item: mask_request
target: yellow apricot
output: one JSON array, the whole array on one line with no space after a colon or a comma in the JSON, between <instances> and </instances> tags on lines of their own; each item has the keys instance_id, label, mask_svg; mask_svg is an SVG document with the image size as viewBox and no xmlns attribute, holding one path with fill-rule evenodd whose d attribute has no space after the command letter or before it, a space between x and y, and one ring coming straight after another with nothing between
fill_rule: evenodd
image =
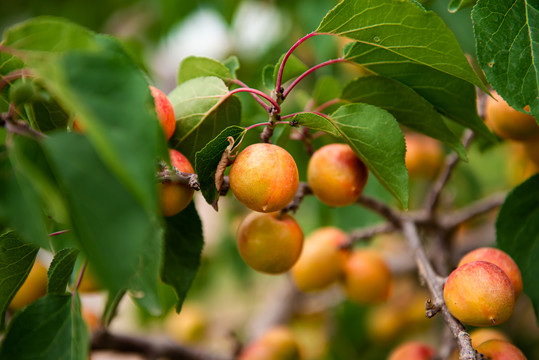
<instances>
[{"instance_id":1,"label":"yellow apricot","mask_svg":"<svg viewBox=\"0 0 539 360\"><path fill-rule=\"evenodd\" d=\"M392 351L389 356L388 360L430 360L435 354L435 350L429 345L425 343L417 341L410 341L402 344Z\"/></svg>"},{"instance_id":2,"label":"yellow apricot","mask_svg":"<svg viewBox=\"0 0 539 360\"><path fill-rule=\"evenodd\" d=\"M361 304L374 304L386 301L390 293L392 282L392 276L386 263L382 257L377 251L366 249L358 249L353 251L347 259L344 268L344 288L349 299Z\"/></svg>"},{"instance_id":3,"label":"yellow apricot","mask_svg":"<svg viewBox=\"0 0 539 360\"><path fill-rule=\"evenodd\" d=\"M326 287L337 280L343 274L343 265L346 258L346 251L339 247L347 242L347 234L335 227L325 227L317 230L309 235L305 240L304 247L299 259L291 270L292 277L299 289L303 291L309 291L318 290Z\"/></svg>"},{"instance_id":4,"label":"yellow apricot","mask_svg":"<svg viewBox=\"0 0 539 360\"><path fill-rule=\"evenodd\" d=\"M301 253L303 245L303 232L293 217L287 214L271 213L264 213L252 212L243 221L238 229L237 244L240 255L249 266L258 271L271 274L279 274L287 271L295 264Z\"/></svg>"},{"instance_id":5,"label":"yellow apricot","mask_svg":"<svg viewBox=\"0 0 539 360\"><path fill-rule=\"evenodd\" d=\"M509 342L509 338L503 333L499 330L491 328L479 328L474 330L469 333L471 339L472 347L475 349L481 344L487 341L496 339L497 340L501 340Z\"/></svg>"},{"instance_id":6,"label":"yellow apricot","mask_svg":"<svg viewBox=\"0 0 539 360\"><path fill-rule=\"evenodd\" d=\"M241 360L300 360L300 350L294 335L291 330L283 326L278 326L268 330L263 336L245 348L240 355L238 359Z\"/></svg>"},{"instance_id":7,"label":"yellow apricot","mask_svg":"<svg viewBox=\"0 0 539 360\"><path fill-rule=\"evenodd\" d=\"M172 216L177 214L186 208L193 198L194 190L187 185L178 183L168 182L158 183L158 190L160 202L160 207L162 215L166 217ZM188 159L182 154L180 152L173 149L169 149L169 154L171 162L171 165L181 172L190 173L194 173L194 170Z\"/></svg>"},{"instance_id":8,"label":"yellow apricot","mask_svg":"<svg viewBox=\"0 0 539 360\"><path fill-rule=\"evenodd\" d=\"M406 149L405 162L410 178L421 177L432 179L439 173L444 161L444 154L441 144L436 140L427 136L414 133L408 133L406 136Z\"/></svg>"},{"instance_id":9,"label":"yellow apricot","mask_svg":"<svg viewBox=\"0 0 539 360\"><path fill-rule=\"evenodd\" d=\"M515 300L514 288L505 272L497 266L491 263L483 261L474 261L458 267L450 274L444 287L444 299L448 309L453 316L465 324L476 326L491 326L503 323L510 317L513 311Z\"/></svg>"},{"instance_id":10,"label":"yellow apricot","mask_svg":"<svg viewBox=\"0 0 539 360\"><path fill-rule=\"evenodd\" d=\"M476 349L478 353L482 354L491 360L526 360L526 358L522 351L512 344L506 341L494 339L495 340L489 340L479 345Z\"/></svg>"},{"instance_id":11,"label":"yellow apricot","mask_svg":"<svg viewBox=\"0 0 539 360\"><path fill-rule=\"evenodd\" d=\"M47 283L48 279L47 274L47 268L38 260L36 260L33 265L26 279L23 284L18 290L8 307L13 310L18 310L40 298L45 295L47 288Z\"/></svg>"},{"instance_id":12,"label":"yellow apricot","mask_svg":"<svg viewBox=\"0 0 539 360\"><path fill-rule=\"evenodd\" d=\"M292 156L285 149L272 144L261 143L248 146L238 155L231 167L229 175L230 188L237 200L250 209L259 212L274 212L282 209L292 201L296 193L299 183L299 177L296 164Z\"/></svg>"},{"instance_id":13,"label":"yellow apricot","mask_svg":"<svg viewBox=\"0 0 539 360\"><path fill-rule=\"evenodd\" d=\"M207 330L208 320L203 310L198 305L191 303L184 303L179 314L173 311L165 318L165 326L167 334L179 343L195 343L202 340Z\"/></svg>"},{"instance_id":14,"label":"yellow apricot","mask_svg":"<svg viewBox=\"0 0 539 360\"><path fill-rule=\"evenodd\" d=\"M307 178L310 187L314 195L322 202L330 206L346 206L355 202L361 195L366 185L368 178L368 170L365 165L348 145L335 143L324 146L315 151L308 163Z\"/></svg>"}]
</instances>

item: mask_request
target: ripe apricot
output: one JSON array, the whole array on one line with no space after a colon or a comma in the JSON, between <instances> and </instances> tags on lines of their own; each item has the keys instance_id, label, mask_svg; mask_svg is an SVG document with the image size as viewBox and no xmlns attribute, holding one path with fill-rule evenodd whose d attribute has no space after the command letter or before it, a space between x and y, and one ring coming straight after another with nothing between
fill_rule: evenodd
<instances>
[{"instance_id":1,"label":"ripe apricot","mask_svg":"<svg viewBox=\"0 0 539 360\"><path fill-rule=\"evenodd\" d=\"M36 260L33 265L26 279L23 284L18 290L8 307L13 310L18 310L40 298L45 295L47 288L47 283L48 279L47 274L47 268L38 260Z\"/></svg>"},{"instance_id":2,"label":"ripe apricot","mask_svg":"<svg viewBox=\"0 0 539 360\"><path fill-rule=\"evenodd\" d=\"M299 183L299 177L296 164L292 156L285 149L272 144L260 143L248 146L238 155L231 167L229 175L230 188L235 197L244 205L252 210L260 212L274 212L282 209L292 201L296 193Z\"/></svg>"},{"instance_id":3,"label":"ripe apricot","mask_svg":"<svg viewBox=\"0 0 539 360\"><path fill-rule=\"evenodd\" d=\"M514 288L505 272L497 266L491 263L483 261L474 261L458 267L450 274L444 287L444 299L448 309L454 317L466 324L476 326L491 326L500 324L506 321L512 314L515 301Z\"/></svg>"},{"instance_id":4,"label":"ripe apricot","mask_svg":"<svg viewBox=\"0 0 539 360\"><path fill-rule=\"evenodd\" d=\"M271 274L279 274L287 271L295 264L301 253L303 245L303 232L293 217L287 214L271 213L263 213L253 212L246 217L240 225L238 230L237 243L239 252L244 261L251 267L258 271Z\"/></svg>"},{"instance_id":5,"label":"ripe apricot","mask_svg":"<svg viewBox=\"0 0 539 360\"><path fill-rule=\"evenodd\" d=\"M521 141L528 140L539 137L539 126L533 116L516 110L510 106L502 97L495 92L491 92L494 98L488 97L486 105L485 121L487 125L492 128L497 135L503 138Z\"/></svg>"},{"instance_id":6,"label":"ripe apricot","mask_svg":"<svg viewBox=\"0 0 539 360\"><path fill-rule=\"evenodd\" d=\"M243 350L239 357L239 360L300 360L300 352L299 347L294 335L291 330L283 326L278 326L268 330L264 335L248 346Z\"/></svg>"},{"instance_id":7,"label":"ripe apricot","mask_svg":"<svg viewBox=\"0 0 539 360\"><path fill-rule=\"evenodd\" d=\"M441 144L436 140L427 136L414 133L408 133L406 136L406 149L405 162L410 178L421 177L429 179L434 178L439 173L444 161L444 154Z\"/></svg>"},{"instance_id":8,"label":"ripe apricot","mask_svg":"<svg viewBox=\"0 0 539 360\"><path fill-rule=\"evenodd\" d=\"M155 110L157 114L157 117L163 130L166 140L169 140L172 136L175 130L176 124L174 109L172 105L166 95L160 90L152 86L149 86L152 95L154 99L155 106Z\"/></svg>"},{"instance_id":9,"label":"ripe apricot","mask_svg":"<svg viewBox=\"0 0 539 360\"><path fill-rule=\"evenodd\" d=\"M194 190L187 185L173 182L164 182L158 184L158 190L162 215L167 217L175 215L184 210L193 198ZM169 154L172 166L173 166L178 170L187 173L194 173L194 170L188 159L184 155L177 151L169 148Z\"/></svg>"},{"instance_id":10,"label":"ripe apricot","mask_svg":"<svg viewBox=\"0 0 539 360\"><path fill-rule=\"evenodd\" d=\"M355 202L360 196L364 189L368 179L368 169L348 145L335 143L326 145L315 151L308 163L307 178L310 187L314 195L322 202L330 206L346 206Z\"/></svg>"},{"instance_id":11,"label":"ripe apricot","mask_svg":"<svg viewBox=\"0 0 539 360\"><path fill-rule=\"evenodd\" d=\"M458 265L459 266L475 261L484 261L492 263L496 265L504 271L511 281L512 284L515 291L515 299L517 299L523 289L523 285L521 273L519 267L509 255L501 250L489 247L482 247L474 250L466 254L460 261Z\"/></svg>"},{"instance_id":12,"label":"ripe apricot","mask_svg":"<svg viewBox=\"0 0 539 360\"><path fill-rule=\"evenodd\" d=\"M300 290L305 291L311 291L321 289L329 285L337 280L342 275L344 262L346 258L346 252L339 247L347 242L347 234L335 227L325 227L317 230L310 234L305 240L304 247L299 259L291 270L292 277Z\"/></svg>"},{"instance_id":13,"label":"ripe apricot","mask_svg":"<svg viewBox=\"0 0 539 360\"><path fill-rule=\"evenodd\" d=\"M90 267L87 266L84 272L83 276L79 285L77 289L80 293L89 293L99 291L103 288L102 287L93 272Z\"/></svg>"},{"instance_id":14,"label":"ripe apricot","mask_svg":"<svg viewBox=\"0 0 539 360\"><path fill-rule=\"evenodd\" d=\"M382 302L387 300L389 296L392 282L392 276L386 263L380 254L376 251L368 249L357 249L352 252L347 259L344 266L344 288L349 299L361 304L373 304Z\"/></svg>"},{"instance_id":15,"label":"ripe apricot","mask_svg":"<svg viewBox=\"0 0 539 360\"><path fill-rule=\"evenodd\" d=\"M469 333L471 339L472 347L475 349L481 344L487 341L496 339L497 340L501 340L509 342L509 338L503 333L499 330L491 328L479 328L474 330Z\"/></svg>"},{"instance_id":16,"label":"ripe apricot","mask_svg":"<svg viewBox=\"0 0 539 360\"><path fill-rule=\"evenodd\" d=\"M491 360L526 360L526 358L522 351L512 344L506 341L494 339L485 342L479 345L476 349L478 353L482 354Z\"/></svg>"},{"instance_id":17,"label":"ripe apricot","mask_svg":"<svg viewBox=\"0 0 539 360\"><path fill-rule=\"evenodd\" d=\"M527 142L522 142L523 147L523 151L527 157L528 159L532 161L536 168L536 169L539 168L539 139L534 139L536 140L525 141Z\"/></svg>"},{"instance_id":18,"label":"ripe apricot","mask_svg":"<svg viewBox=\"0 0 539 360\"><path fill-rule=\"evenodd\" d=\"M196 303L184 303L179 314L173 311L165 318L165 328L167 333L171 338L180 343L195 343L203 339L207 331L208 325L208 320L206 315L202 308L200 308Z\"/></svg>"},{"instance_id":19,"label":"ripe apricot","mask_svg":"<svg viewBox=\"0 0 539 360\"><path fill-rule=\"evenodd\" d=\"M392 351L389 356L388 360L430 360L435 354L435 350L429 345L425 343L417 341L410 341L402 344Z\"/></svg>"}]
</instances>

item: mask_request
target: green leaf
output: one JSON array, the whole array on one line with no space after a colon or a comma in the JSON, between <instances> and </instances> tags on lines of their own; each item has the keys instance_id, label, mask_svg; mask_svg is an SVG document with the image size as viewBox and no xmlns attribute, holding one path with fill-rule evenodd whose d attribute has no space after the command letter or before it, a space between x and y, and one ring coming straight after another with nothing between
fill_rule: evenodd
<instances>
[{"instance_id":1,"label":"green leaf","mask_svg":"<svg viewBox=\"0 0 539 360\"><path fill-rule=\"evenodd\" d=\"M181 84L187 81L195 78L213 76L221 79L226 82L234 78L229 68L219 61L207 57L191 56L187 56L180 64L178 75L178 84Z\"/></svg>"},{"instance_id":2,"label":"green leaf","mask_svg":"<svg viewBox=\"0 0 539 360\"><path fill-rule=\"evenodd\" d=\"M468 6L474 5L473 4L477 1L475 0L451 0L448 6L448 11L452 13L458 12L460 10Z\"/></svg>"},{"instance_id":3,"label":"green leaf","mask_svg":"<svg viewBox=\"0 0 539 360\"><path fill-rule=\"evenodd\" d=\"M233 55L224 60L223 61L223 65L225 65L228 69L232 75L232 76L235 80L237 78L236 73L236 72L240 67L239 59L235 56Z\"/></svg>"},{"instance_id":4,"label":"green leaf","mask_svg":"<svg viewBox=\"0 0 539 360\"><path fill-rule=\"evenodd\" d=\"M444 142L455 150L461 158L466 159L466 151L457 136L450 131L445 124L443 118L434 108L431 104L413 90L399 82L388 78L373 76L357 78L347 84L341 95L340 99L353 103L362 102L377 106L389 112L396 118L398 122L414 130Z\"/></svg>"},{"instance_id":5,"label":"green leaf","mask_svg":"<svg viewBox=\"0 0 539 360\"><path fill-rule=\"evenodd\" d=\"M147 257L155 254L155 248L160 249L160 235L159 226L154 214L150 214L101 159L86 137L73 133L58 133L46 138L43 144L68 205L72 229L79 241L81 249L86 256L101 284L113 292L130 287L133 278L148 277L154 279L154 283L144 289L136 289L141 296L156 299L159 262L159 256L154 257L151 267L146 265Z\"/></svg>"},{"instance_id":6,"label":"green leaf","mask_svg":"<svg viewBox=\"0 0 539 360\"><path fill-rule=\"evenodd\" d=\"M167 284L172 286L178 298L176 309L178 313L200 265L200 257L204 243L203 241L202 224L192 201L189 206L177 215L166 219L165 247L164 252L164 265L161 274L162 280Z\"/></svg>"},{"instance_id":7,"label":"green leaf","mask_svg":"<svg viewBox=\"0 0 539 360\"><path fill-rule=\"evenodd\" d=\"M507 0L479 0L473 9L472 14L478 59L488 81L499 94L515 109L522 111L526 105L530 106L532 115L539 119L539 5L536 1L520 0L513 1Z\"/></svg>"},{"instance_id":8,"label":"green leaf","mask_svg":"<svg viewBox=\"0 0 539 360\"><path fill-rule=\"evenodd\" d=\"M312 95L316 105L321 105L336 98L338 93L339 95L343 89L341 82L332 76L321 76L316 82L314 90Z\"/></svg>"},{"instance_id":9,"label":"green leaf","mask_svg":"<svg viewBox=\"0 0 539 360\"><path fill-rule=\"evenodd\" d=\"M282 80L282 84L300 75L309 68L298 58L292 54L288 58L283 71ZM263 71L263 75L264 85L269 89L274 90L276 82L278 75L279 68L284 58L285 54L282 54L276 65L268 65L264 67Z\"/></svg>"},{"instance_id":10,"label":"green leaf","mask_svg":"<svg viewBox=\"0 0 539 360\"><path fill-rule=\"evenodd\" d=\"M49 248L49 243L45 222L45 218L40 206L40 200L31 183L14 163L7 156L6 152L2 152L0 148L0 218L7 223L18 232L21 237L27 242L32 243L44 248Z\"/></svg>"},{"instance_id":11,"label":"green leaf","mask_svg":"<svg viewBox=\"0 0 539 360\"><path fill-rule=\"evenodd\" d=\"M15 295L26 279L34 263L39 249L35 246L30 244L24 243L20 237L15 232L11 231L0 236L0 324L0 328L4 328L5 314L8 306Z\"/></svg>"},{"instance_id":12,"label":"green leaf","mask_svg":"<svg viewBox=\"0 0 539 360\"><path fill-rule=\"evenodd\" d=\"M404 160L405 152L405 143L403 134L393 116L385 110L366 104L350 104L341 107L332 114L327 117L307 113L297 115L291 120L315 130L324 131L335 136L339 136L348 143L369 169L386 189L390 191L405 209L408 207L408 175Z\"/></svg>"},{"instance_id":13,"label":"green leaf","mask_svg":"<svg viewBox=\"0 0 539 360\"><path fill-rule=\"evenodd\" d=\"M514 259L522 273L524 288L524 292L529 296L533 303L535 310L536 317L539 317L539 284L537 281L537 275L539 272L539 263L537 259L539 255L539 175L535 175L514 189L509 194L500 210L496 223L496 239L498 247L502 250L506 252Z\"/></svg>"},{"instance_id":14,"label":"green leaf","mask_svg":"<svg viewBox=\"0 0 539 360\"><path fill-rule=\"evenodd\" d=\"M48 269L48 279L47 292L50 294L64 294L66 291L66 287L69 282L79 251L78 249L70 248L65 248L56 253Z\"/></svg>"},{"instance_id":15,"label":"green leaf","mask_svg":"<svg viewBox=\"0 0 539 360\"><path fill-rule=\"evenodd\" d=\"M438 15L410 1L392 0L343 0L327 14L316 31L320 33L330 33L347 37L403 57L409 61L427 66L469 82L485 90L486 89L469 64L461 49L455 36Z\"/></svg>"},{"instance_id":16,"label":"green leaf","mask_svg":"<svg viewBox=\"0 0 539 360\"><path fill-rule=\"evenodd\" d=\"M169 94L169 98L174 107L177 124L176 130L171 142L174 148L180 151L193 163L195 162L195 154L227 127L239 124L241 117L241 105L239 99L234 96L228 96L228 89L221 79L214 77L203 77L189 80L179 85Z\"/></svg>"},{"instance_id":17,"label":"green leaf","mask_svg":"<svg viewBox=\"0 0 539 360\"><path fill-rule=\"evenodd\" d=\"M88 330L81 315L80 302L77 296L49 294L31 304L26 308L15 315L10 324L3 340L0 350L0 358L5 359L36 360L56 360L61 359L86 360L88 356L89 342Z\"/></svg>"},{"instance_id":18,"label":"green leaf","mask_svg":"<svg viewBox=\"0 0 539 360\"><path fill-rule=\"evenodd\" d=\"M215 183L216 170L223 153L229 145L228 137L232 137L236 143L242 137L245 132L245 128L238 126L232 126L223 130L218 136L213 139L201 150L196 153L195 170L198 175L201 191L208 204L213 204L219 197Z\"/></svg>"}]
</instances>

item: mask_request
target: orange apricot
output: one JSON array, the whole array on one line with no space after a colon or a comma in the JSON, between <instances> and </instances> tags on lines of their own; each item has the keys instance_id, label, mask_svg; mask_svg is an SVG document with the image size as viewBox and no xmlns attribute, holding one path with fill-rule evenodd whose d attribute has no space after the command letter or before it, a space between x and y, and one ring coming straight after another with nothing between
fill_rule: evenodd
<instances>
[{"instance_id":1,"label":"orange apricot","mask_svg":"<svg viewBox=\"0 0 539 360\"><path fill-rule=\"evenodd\" d=\"M330 206L346 206L355 202L361 195L366 185L368 178L368 170L365 165L354 152L349 145L336 143L326 145L315 151L308 163L307 178L310 187L314 195L322 202Z\"/></svg>"},{"instance_id":2,"label":"orange apricot","mask_svg":"<svg viewBox=\"0 0 539 360\"><path fill-rule=\"evenodd\" d=\"M512 344L506 341L494 339L495 340L489 340L479 345L476 349L478 353L482 354L491 360L526 360L526 358L522 351Z\"/></svg>"},{"instance_id":3,"label":"orange apricot","mask_svg":"<svg viewBox=\"0 0 539 360\"><path fill-rule=\"evenodd\" d=\"M458 265L459 266L475 261L485 261L496 265L504 271L511 281L512 284L515 291L515 299L517 299L522 291L523 285L521 273L519 267L509 255L501 250L489 247L483 247L474 250L466 254L460 261Z\"/></svg>"},{"instance_id":4,"label":"orange apricot","mask_svg":"<svg viewBox=\"0 0 539 360\"><path fill-rule=\"evenodd\" d=\"M406 149L405 162L410 178L421 177L430 179L434 178L439 173L444 161L444 154L441 144L436 140L427 136L414 133L408 133L406 136Z\"/></svg>"},{"instance_id":5,"label":"orange apricot","mask_svg":"<svg viewBox=\"0 0 539 360\"><path fill-rule=\"evenodd\" d=\"M388 360L430 360L435 354L435 350L429 345L425 343L418 341L410 341L402 344L392 351L389 356Z\"/></svg>"},{"instance_id":6,"label":"orange apricot","mask_svg":"<svg viewBox=\"0 0 539 360\"><path fill-rule=\"evenodd\" d=\"M309 235L305 240L304 247L299 259L291 270L291 275L298 288L303 291L309 291L318 290L326 287L333 283L342 275L344 262L346 258L346 251L340 248L340 245L345 244L347 240L347 235L340 229L333 227L325 227L317 230Z\"/></svg>"},{"instance_id":7,"label":"orange apricot","mask_svg":"<svg viewBox=\"0 0 539 360\"><path fill-rule=\"evenodd\" d=\"M293 217L287 214L271 213L264 213L252 212L243 221L238 229L237 244L240 255L249 266L258 271L270 274L278 274L288 271L297 261L301 253L303 245L303 232Z\"/></svg>"},{"instance_id":8,"label":"orange apricot","mask_svg":"<svg viewBox=\"0 0 539 360\"><path fill-rule=\"evenodd\" d=\"M267 332L244 349L239 356L238 360L300 360L300 350L296 339L291 330L283 326L278 326L268 330Z\"/></svg>"},{"instance_id":9,"label":"orange apricot","mask_svg":"<svg viewBox=\"0 0 539 360\"><path fill-rule=\"evenodd\" d=\"M357 249L352 252L347 259L344 266L344 287L347 297L351 300L361 304L374 304L386 301L390 293L392 282L392 275L386 263L382 257L377 251L366 249Z\"/></svg>"},{"instance_id":10,"label":"orange apricot","mask_svg":"<svg viewBox=\"0 0 539 360\"><path fill-rule=\"evenodd\" d=\"M528 114L518 111L510 106L500 95L495 92L491 92L494 98L488 97L486 105L485 121L494 131L499 137L520 141L524 141L539 137L539 126L534 117Z\"/></svg>"},{"instance_id":11,"label":"orange apricot","mask_svg":"<svg viewBox=\"0 0 539 360\"><path fill-rule=\"evenodd\" d=\"M175 118L174 109L171 103L165 94L160 90L152 86L149 86L152 95L154 99L155 106L155 110L157 114L157 117L163 130L166 140L169 140L172 136L175 130L176 126L176 122Z\"/></svg>"},{"instance_id":12,"label":"orange apricot","mask_svg":"<svg viewBox=\"0 0 539 360\"><path fill-rule=\"evenodd\" d=\"M186 208L193 198L194 190L187 185L173 182L164 182L158 184L158 188L161 212L163 216L169 217L177 214ZM174 166L179 171L187 173L194 173L194 170L188 159L178 151L169 148L169 154L172 166Z\"/></svg>"},{"instance_id":13,"label":"orange apricot","mask_svg":"<svg viewBox=\"0 0 539 360\"><path fill-rule=\"evenodd\" d=\"M481 344L487 341L496 339L497 340L501 340L509 342L509 338L503 333L499 330L491 328L479 328L474 330L469 333L471 339L472 347L475 349Z\"/></svg>"},{"instance_id":14,"label":"orange apricot","mask_svg":"<svg viewBox=\"0 0 539 360\"><path fill-rule=\"evenodd\" d=\"M515 301L515 295L513 286L510 280L503 270L491 263L483 261L474 261L458 267L450 274L444 287L444 299L448 309L453 316L465 324L476 326L491 326L503 323L512 315Z\"/></svg>"},{"instance_id":15,"label":"orange apricot","mask_svg":"<svg viewBox=\"0 0 539 360\"><path fill-rule=\"evenodd\" d=\"M276 145L264 143L258 143L246 147L237 157L231 167L229 175L230 188L237 200L250 209L259 212L274 212L282 209L292 201L296 193L299 183L299 177L296 164L292 156L284 149Z\"/></svg>"},{"instance_id":16,"label":"orange apricot","mask_svg":"<svg viewBox=\"0 0 539 360\"><path fill-rule=\"evenodd\" d=\"M48 279L47 274L47 268L38 260L36 260L33 265L26 279L15 295L8 307L13 310L18 310L40 298L45 295L47 288L47 283Z\"/></svg>"}]
</instances>

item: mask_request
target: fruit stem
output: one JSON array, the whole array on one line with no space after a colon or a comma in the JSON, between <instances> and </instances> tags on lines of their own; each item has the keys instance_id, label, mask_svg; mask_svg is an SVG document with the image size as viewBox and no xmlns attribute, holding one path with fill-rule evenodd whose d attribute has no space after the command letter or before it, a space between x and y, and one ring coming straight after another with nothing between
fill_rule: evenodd
<instances>
[{"instance_id":1,"label":"fruit stem","mask_svg":"<svg viewBox=\"0 0 539 360\"><path fill-rule=\"evenodd\" d=\"M261 97L270 102L277 111L278 112L280 112L280 106L277 101L276 101L267 94L257 89L245 87L241 87L243 88L238 88L231 91L227 94L227 96L231 96L237 93L242 92L247 92L261 96ZM272 109L266 106L265 107L266 109L269 113Z\"/></svg>"},{"instance_id":2,"label":"fruit stem","mask_svg":"<svg viewBox=\"0 0 539 360\"><path fill-rule=\"evenodd\" d=\"M343 101L343 100L339 98L335 98L324 103L317 107L314 111L318 113L322 112L324 109L340 102Z\"/></svg>"},{"instance_id":3,"label":"fruit stem","mask_svg":"<svg viewBox=\"0 0 539 360\"><path fill-rule=\"evenodd\" d=\"M336 59L332 59L319 64L311 68L306 71L293 81L291 85L282 93L282 99L284 100L288 95L293 88L302 80L307 76L316 70L323 67L337 63L344 62L348 61L347 60L343 58L338 58Z\"/></svg>"},{"instance_id":4,"label":"fruit stem","mask_svg":"<svg viewBox=\"0 0 539 360\"><path fill-rule=\"evenodd\" d=\"M269 112L270 108L269 106L265 104L261 98L256 94L255 93L251 93L252 95L259 104L268 112ZM249 88L250 87L243 82L237 79L233 79L230 81L240 86L245 88Z\"/></svg>"},{"instance_id":5,"label":"fruit stem","mask_svg":"<svg viewBox=\"0 0 539 360\"><path fill-rule=\"evenodd\" d=\"M49 237L51 237L67 233L71 231L70 229L64 229L66 230L62 230L58 231L48 234Z\"/></svg>"},{"instance_id":6,"label":"fruit stem","mask_svg":"<svg viewBox=\"0 0 539 360\"><path fill-rule=\"evenodd\" d=\"M75 286L72 292L73 293L75 293L78 289L82 281L87 265L87 261L86 259L83 263L79 272Z\"/></svg>"},{"instance_id":7,"label":"fruit stem","mask_svg":"<svg viewBox=\"0 0 539 360\"><path fill-rule=\"evenodd\" d=\"M292 125L292 122L286 121L277 121L275 122L267 122L254 124L249 126L245 128L245 132L246 132L254 128L261 126L272 126L280 124L287 124Z\"/></svg>"}]
</instances>

